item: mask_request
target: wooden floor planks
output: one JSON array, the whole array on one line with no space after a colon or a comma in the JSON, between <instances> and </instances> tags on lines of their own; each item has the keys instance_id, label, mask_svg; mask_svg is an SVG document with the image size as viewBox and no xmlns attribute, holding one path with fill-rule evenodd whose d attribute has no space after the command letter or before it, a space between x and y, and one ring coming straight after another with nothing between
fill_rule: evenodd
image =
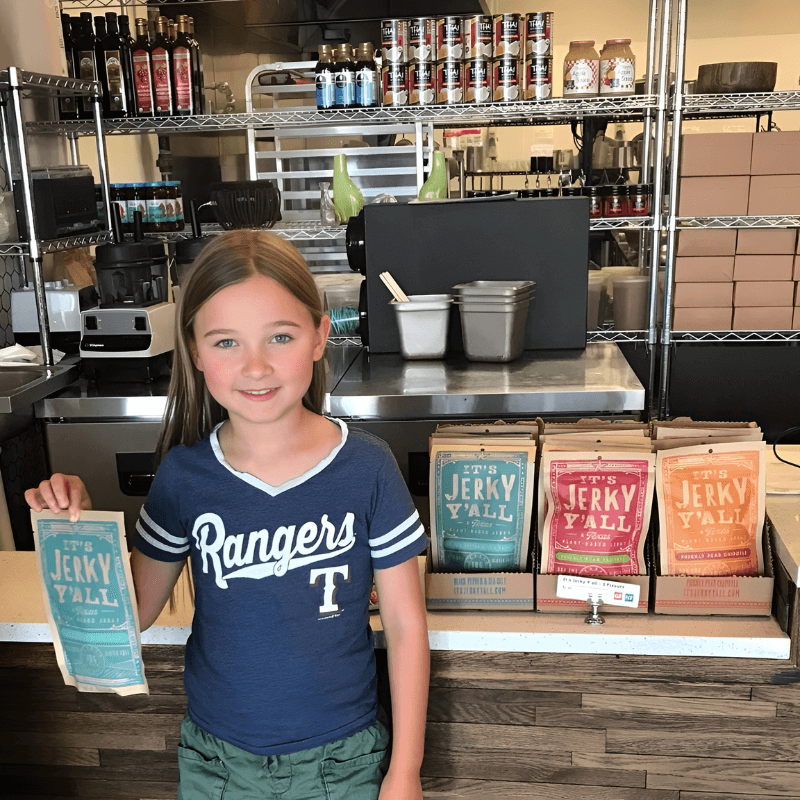
<instances>
[{"instance_id":1,"label":"wooden floor planks","mask_svg":"<svg viewBox=\"0 0 800 800\"><path fill-rule=\"evenodd\" d=\"M423 777L425 800L800 800L800 671L783 662L731 659L669 658L559 655L555 654L434 652ZM182 683L183 648L146 646L145 659L151 695L127 697L81 693L64 686L50 645L0 643L0 796L4 800L176 800L178 735L186 704Z\"/></svg>"}]
</instances>

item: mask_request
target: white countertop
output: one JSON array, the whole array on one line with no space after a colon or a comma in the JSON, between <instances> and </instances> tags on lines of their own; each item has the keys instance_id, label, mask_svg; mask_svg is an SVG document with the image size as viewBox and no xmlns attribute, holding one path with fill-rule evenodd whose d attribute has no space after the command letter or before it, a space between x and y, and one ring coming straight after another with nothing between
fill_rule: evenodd
<instances>
[{"instance_id":1,"label":"white countertop","mask_svg":"<svg viewBox=\"0 0 800 800\"><path fill-rule=\"evenodd\" d=\"M800 468L784 463L775 458L772 447L767 448L767 513L772 521L776 531L775 543L775 555L781 562L795 584L800 586ZM800 465L800 445L778 445L777 449L780 457Z\"/></svg>"}]
</instances>

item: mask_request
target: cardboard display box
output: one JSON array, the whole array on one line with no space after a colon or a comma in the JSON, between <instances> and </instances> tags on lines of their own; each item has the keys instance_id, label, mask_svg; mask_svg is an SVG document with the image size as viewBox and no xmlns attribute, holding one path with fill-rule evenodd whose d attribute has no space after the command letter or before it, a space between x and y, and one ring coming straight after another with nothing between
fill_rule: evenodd
<instances>
[{"instance_id":1,"label":"cardboard display box","mask_svg":"<svg viewBox=\"0 0 800 800\"><path fill-rule=\"evenodd\" d=\"M706 283L679 283L675 285L674 298L674 308L684 308L691 307L695 308L728 307L733 306L733 283L721 283L710 282Z\"/></svg>"},{"instance_id":2,"label":"cardboard display box","mask_svg":"<svg viewBox=\"0 0 800 800\"><path fill-rule=\"evenodd\" d=\"M735 259L735 264L732 277L736 281L791 281L794 267L794 256L790 254L786 255L746 255L736 254Z\"/></svg>"},{"instance_id":3,"label":"cardboard display box","mask_svg":"<svg viewBox=\"0 0 800 800\"><path fill-rule=\"evenodd\" d=\"M719 282L725 283L733 281L734 271L734 256L710 256L684 257L678 256L675 260L675 283L690 282L694 283L701 282ZM793 265L793 256L789 257Z\"/></svg>"},{"instance_id":4,"label":"cardboard display box","mask_svg":"<svg viewBox=\"0 0 800 800\"><path fill-rule=\"evenodd\" d=\"M513 611L535 611L534 593L534 577L531 571L525 572L483 572L435 573L431 571L432 562L429 550L426 560L425 588L427 610L462 610L471 609ZM534 557L531 553L531 562L534 563Z\"/></svg>"},{"instance_id":5,"label":"cardboard display box","mask_svg":"<svg viewBox=\"0 0 800 800\"><path fill-rule=\"evenodd\" d=\"M793 280L800 281L800 253L796 255L794 263L794 267Z\"/></svg>"},{"instance_id":6,"label":"cardboard display box","mask_svg":"<svg viewBox=\"0 0 800 800\"><path fill-rule=\"evenodd\" d=\"M585 613L591 610L587 602L569 598L558 597L556 593L558 574L536 574L536 610L540 612L571 613ZM602 604L599 612L602 616L610 613L647 614L649 609L651 577L649 573L645 575L611 576L586 576L602 580L607 579L611 581L640 586L639 604L637 608Z\"/></svg>"},{"instance_id":7,"label":"cardboard display box","mask_svg":"<svg viewBox=\"0 0 800 800\"><path fill-rule=\"evenodd\" d=\"M753 147L753 134L745 132L722 133L686 134L682 135L682 149L680 173L683 176L716 176L749 175L751 167L751 155Z\"/></svg>"},{"instance_id":8,"label":"cardboard display box","mask_svg":"<svg viewBox=\"0 0 800 800\"><path fill-rule=\"evenodd\" d=\"M800 307L795 307L794 312L793 322L792 329L795 330L800 330Z\"/></svg>"},{"instance_id":9,"label":"cardboard display box","mask_svg":"<svg viewBox=\"0 0 800 800\"><path fill-rule=\"evenodd\" d=\"M679 230L677 238L677 256L720 256L735 255L737 242L737 231L733 229L722 229L718 230L706 229Z\"/></svg>"},{"instance_id":10,"label":"cardboard display box","mask_svg":"<svg viewBox=\"0 0 800 800\"><path fill-rule=\"evenodd\" d=\"M790 330L792 325L793 307L738 307L734 308L732 330L752 331L767 330Z\"/></svg>"},{"instance_id":11,"label":"cardboard display box","mask_svg":"<svg viewBox=\"0 0 800 800\"><path fill-rule=\"evenodd\" d=\"M794 254L796 245L797 231L793 229L776 229L770 230L746 229L738 231L736 247L736 254L769 255L775 255Z\"/></svg>"},{"instance_id":12,"label":"cardboard display box","mask_svg":"<svg viewBox=\"0 0 800 800\"><path fill-rule=\"evenodd\" d=\"M753 134L750 175L777 175L800 174L800 132L794 131L771 131L758 133Z\"/></svg>"},{"instance_id":13,"label":"cardboard display box","mask_svg":"<svg viewBox=\"0 0 800 800\"><path fill-rule=\"evenodd\" d=\"M712 177L691 177L681 179L680 185L679 216L713 217L718 216L740 216L748 214L748 202L751 178L746 176ZM789 213L784 210L777 213Z\"/></svg>"},{"instance_id":14,"label":"cardboard display box","mask_svg":"<svg viewBox=\"0 0 800 800\"><path fill-rule=\"evenodd\" d=\"M721 307L719 308L675 308L673 316L673 329L677 331L729 331L732 327L732 307Z\"/></svg>"},{"instance_id":15,"label":"cardboard display box","mask_svg":"<svg viewBox=\"0 0 800 800\"><path fill-rule=\"evenodd\" d=\"M772 524L767 516L763 531L765 575L741 577L733 576L662 576L659 568L655 575L654 588L654 610L656 614L693 615L722 615L771 616L774 581L771 544L770 540L773 533Z\"/></svg>"},{"instance_id":16,"label":"cardboard display box","mask_svg":"<svg viewBox=\"0 0 800 800\"><path fill-rule=\"evenodd\" d=\"M747 214L755 216L776 215L800 215L800 174L797 175L781 175L755 176L750 179L749 201Z\"/></svg>"},{"instance_id":17,"label":"cardboard display box","mask_svg":"<svg viewBox=\"0 0 800 800\"><path fill-rule=\"evenodd\" d=\"M738 281L734 284L733 301L734 307L787 307L793 305L794 293L794 283L789 279L788 281Z\"/></svg>"}]
</instances>

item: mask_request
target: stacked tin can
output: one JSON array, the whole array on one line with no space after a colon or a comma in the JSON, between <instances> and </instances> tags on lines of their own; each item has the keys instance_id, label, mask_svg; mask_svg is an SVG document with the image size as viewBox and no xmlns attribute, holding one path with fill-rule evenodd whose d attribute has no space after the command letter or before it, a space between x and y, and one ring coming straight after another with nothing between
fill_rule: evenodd
<instances>
[{"instance_id":1,"label":"stacked tin can","mask_svg":"<svg viewBox=\"0 0 800 800\"><path fill-rule=\"evenodd\" d=\"M517 102L523 98L524 72L523 50L524 46L524 15L514 13L494 15L493 23L492 100L496 102Z\"/></svg>"},{"instance_id":2,"label":"stacked tin can","mask_svg":"<svg viewBox=\"0 0 800 800\"><path fill-rule=\"evenodd\" d=\"M532 12L525 15L524 52L525 61L524 76L524 99L529 100L544 100L552 97L553 59L553 12Z\"/></svg>"},{"instance_id":3,"label":"stacked tin can","mask_svg":"<svg viewBox=\"0 0 800 800\"><path fill-rule=\"evenodd\" d=\"M381 71L382 105L387 106L403 106L408 105L409 99L409 21L405 19L388 19L381 22L381 48L382 58Z\"/></svg>"},{"instance_id":4,"label":"stacked tin can","mask_svg":"<svg viewBox=\"0 0 800 800\"><path fill-rule=\"evenodd\" d=\"M409 32L409 105L434 105L437 101L436 71L435 60L436 34L436 19L428 17L419 17L408 20Z\"/></svg>"},{"instance_id":5,"label":"stacked tin can","mask_svg":"<svg viewBox=\"0 0 800 800\"><path fill-rule=\"evenodd\" d=\"M446 16L435 19L435 48L434 52L437 96L437 102L441 104L457 104L466 102L466 85L464 23L464 18L460 16Z\"/></svg>"}]
</instances>

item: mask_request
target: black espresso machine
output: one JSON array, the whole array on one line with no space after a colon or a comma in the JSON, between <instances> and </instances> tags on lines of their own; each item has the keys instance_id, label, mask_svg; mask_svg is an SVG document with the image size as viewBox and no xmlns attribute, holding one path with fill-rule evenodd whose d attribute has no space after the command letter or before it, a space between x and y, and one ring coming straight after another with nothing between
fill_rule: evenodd
<instances>
[{"instance_id":1,"label":"black espresso machine","mask_svg":"<svg viewBox=\"0 0 800 800\"><path fill-rule=\"evenodd\" d=\"M360 334L371 353L395 353L400 351L399 335L388 291L378 276L388 270L407 294L451 293L454 285L475 280L534 280L537 292L528 314L524 349L585 349L586 329L589 211L588 197L518 199L512 195L493 198L473 198L417 203L368 205L347 224L347 253L351 268L365 275L360 298ZM451 312L448 339L448 352L463 352L460 319L455 306Z\"/></svg>"}]
</instances>

